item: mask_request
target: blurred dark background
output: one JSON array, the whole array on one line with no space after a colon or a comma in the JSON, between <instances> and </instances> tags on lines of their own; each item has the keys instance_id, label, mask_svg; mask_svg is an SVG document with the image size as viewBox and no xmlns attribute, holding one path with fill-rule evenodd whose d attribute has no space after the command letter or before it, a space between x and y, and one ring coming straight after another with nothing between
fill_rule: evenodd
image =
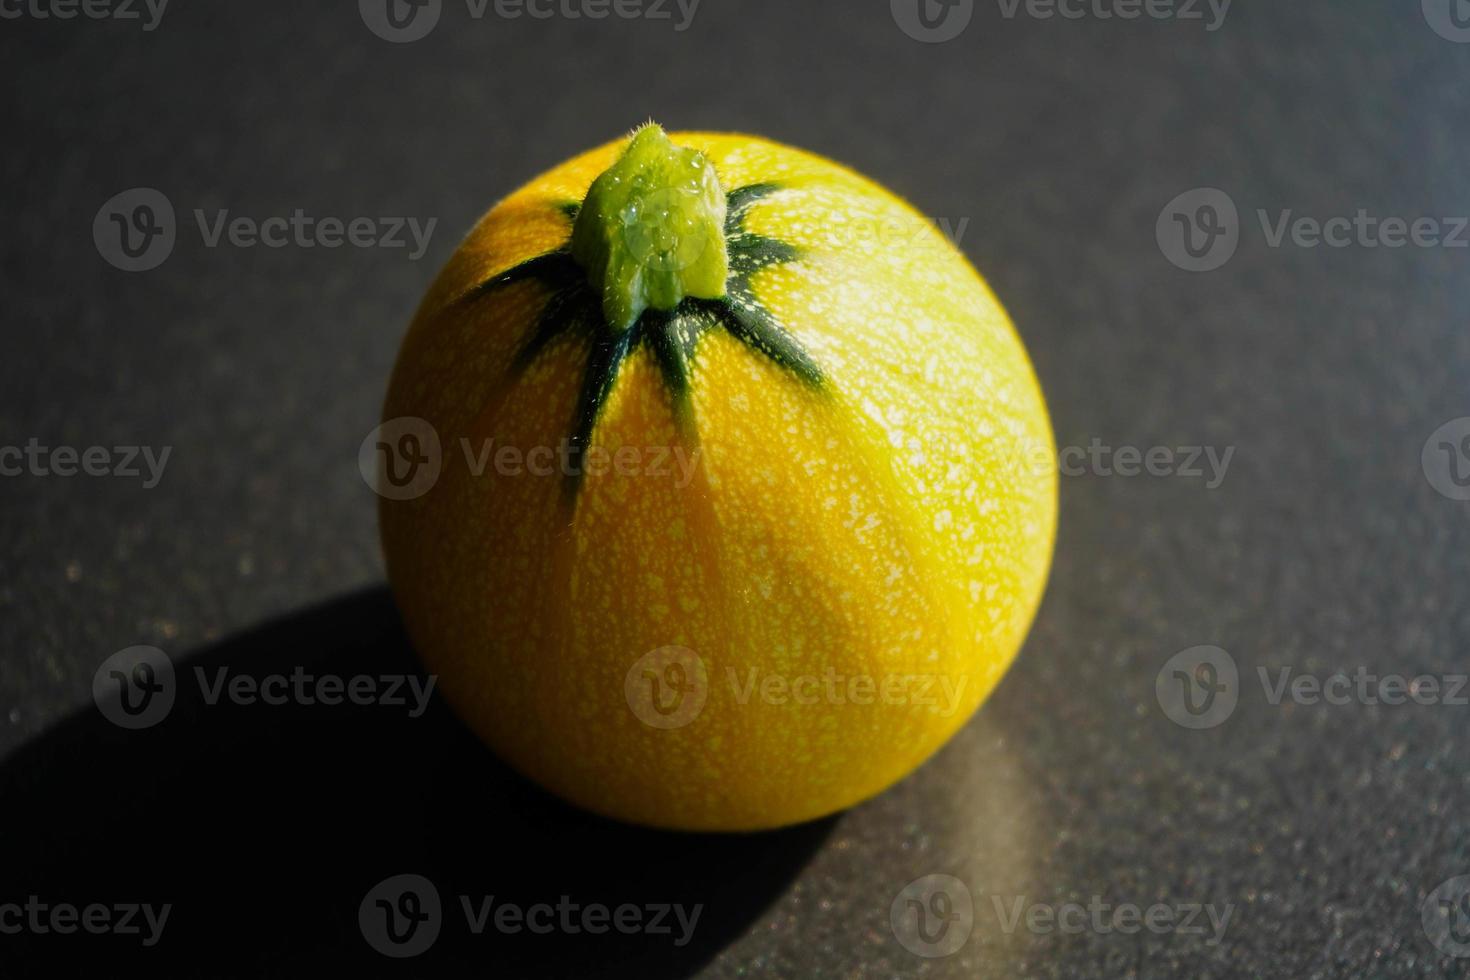
<instances>
[{"instance_id":1,"label":"blurred dark background","mask_svg":"<svg viewBox=\"0 0 1470 980\"><path fill-rule=\"evenodd\" d=\"M1256 671L1453 677L1467 669L1470 509L1459 474L1470 471L1470 417L1470 250L1462 246L1273 245L1258 216L1434 218L1447 239L1470 209L1470 6L1459 1L1239 2L1164 18L1041 17L997 0L925 8L964 28L940 44L916 40L914 1L703 0L693 10L647 0L637 18L473 18L463 0L446 0L430 33L405 44L375 35L373 3L169 3L160 16L57 19L51 0L0 0L0 298L0 446L172 447L161 479L31 473L0 476L0 901L173 903L156 948L122 936L0 935L0 976L295 976L336 968L367 976L1198 977L1464 977L1470 960L1421 917L1470 866L1469 708L1455 704L1270 704ZM888 794L830 822L748 839L666 835L615 826L564 808L502 770L437 704L421 719L362 708L207 706L185 696L158 727L131 733L108 723L91 701L93 674L118 649L153 644L180 665L350 673L416 670L382 581L373 496L356 467L403 330L429 280L483 210L540 170L651 117L671 128L748 130L850 163L947 224L1012 313L1043 381L1060 445L1234 449L1223 477L1124 475L1093 465L1063 478L1060 534L1049 592L1023 656L976 720L934 761ZM433 878L443 897L704 903L705 919L686 948L659 937L445 935L418 959L383 958L358 931L357 904L383 878L408 871ZM424 255L406 248L207 247L193 213L436 221ZM1004 930L993 904L1089 902L1231 906L1225 933ZM916 956L890 926L890 908L909 881L952 874L974 895L973 935L953 956ZM1198 731L1175 723L1155 683L1171 656L1202 644L1227 650L1240 671L1232 716ZM93 227L106 202L136 187L157 190L176 213L176 242L157 267L135 273ZM1198 188L1218 188L1238 210L1235 253L1196 273L1165 234L1177 213L1200 218Z\"/></svg>"}]
</instances>

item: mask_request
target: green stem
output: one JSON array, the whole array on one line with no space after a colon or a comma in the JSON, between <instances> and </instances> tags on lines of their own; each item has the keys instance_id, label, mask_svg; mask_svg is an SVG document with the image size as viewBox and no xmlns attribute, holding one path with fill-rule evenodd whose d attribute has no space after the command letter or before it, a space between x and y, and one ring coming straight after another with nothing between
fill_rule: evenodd
<instances>
[{"instance_id":1,"label":"green stem","mask_svg":"<svg viewBox=\"0 0 1470 980\"><path fill-rule=\"evenodd\" d=\"M686 297L717 299L725 296L730 264L725 240L726 197L712 164L700 151L675 146L660 127L651 123L636 130L620 158L593 182L574 222L571 252L600 296L605 319L614 332L629 329L647 309L671 311Z\"/></svg>"}]
</instances>

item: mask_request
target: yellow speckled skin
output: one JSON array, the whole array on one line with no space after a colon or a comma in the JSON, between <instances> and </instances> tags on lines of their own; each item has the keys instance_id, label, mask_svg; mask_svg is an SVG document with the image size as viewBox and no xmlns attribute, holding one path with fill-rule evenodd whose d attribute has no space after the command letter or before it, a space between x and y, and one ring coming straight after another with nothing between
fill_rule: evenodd
<instances>
[{"instance_id":1,"label":"yellow speckled skin","mask_svg":"<svg viewBox=\"0 0 1470 980\"><path fill-rule=\"evenodd\" d=\"M781 185L751 210L745 228L800 247L800 260L763 269L753 280L756 296L822 369L826 383L814 388L719 329L704 336L697 349L689 398L697 443L675 425L669 393L647 348L630 355L597 422L593 445L637 450L639 465L587 475L570 506L560 479L493 462L476 476L463 449L558 447L567 438L587 353L586 341L564 335L517 376L509 367L545 302L544 286L522 281L478 303L455 303L477 283L566 242L571 226L557 205L581 200L593 179L614 161L625 139L578 156L520 188L482 218L431 287L402 345L383 417L418 416L435 426L443 447L443 473L424 496L381 502L382 534L391 582L411 637L451 704L500 756L546 788L591 810L640 824L699 830L765 829L825 816L876 794L915 769L959 729L994 687L1020 647L1044 589L1056 525L1056 477L1047 409L1022 345L1000 305L959 251L906 204L858 174L817 156L742 134L672 133L673 142L705 152L727 192L755 182ZM645 725L624 690L630 672L647 652L674 644L694 652L707 685L701 710L677 728ZM694 466L683 473L664 447L677 447Z\"/></svg>"}]
</instances>

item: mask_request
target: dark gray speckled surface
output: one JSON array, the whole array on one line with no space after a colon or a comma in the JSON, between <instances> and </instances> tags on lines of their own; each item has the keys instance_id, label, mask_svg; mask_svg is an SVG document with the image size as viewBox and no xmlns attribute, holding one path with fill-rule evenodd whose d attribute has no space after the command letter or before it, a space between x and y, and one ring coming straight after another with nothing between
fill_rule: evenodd
<instances>
[{"instance_id":1,"label":"dark gray speckled surface","mask_svg":"<svg viewBox=\"0 0 1470 980\"><path fill-rule=\"evenodd\" d=\"M1198 20L1037 19L982 0L958 38L929 46L904 35L885 1L704 0L687 31L666 20L474 20L454 1L427 39L395 46L371 35L351 2L170 5L155 31L127 21L0 21L5 151L0 157L0 293L4 298L0 444L173 446L157 488L120 478L3 477L0 491L0 904L38 892L73 902L171 901L177 909L162 942L0 934L0 976L119 975L133 958L163 976L560 976L1015 977L1429 977L1470 975L1470 961L1431 943L1420 909L1439 883L1470 872L1470 707L1269 703L1256 669L1444 676L1467 670L1470 505L1435 491L1420 462L1432 431L1470 413L1470 248L1271 247L1255 215L1470 216L1470 46L1436 34L1418 2L1237 2L1217 31ZM182 660L405 671L413 663L381 584L373 499L355 467L402 330L430 276L485 207L541 168L651 116L672 127L753 130L848 162L964 230L962 244L1012 312L1042 378L1062 446L1234 447L1224 479L1086 474L1063 479L1060 538L1049 592L1023 656L977 719L928 766L883 797L819 826L736 841L639 833L565 810L501 771L438 709L413 724L359 713L181 708L164 724L131 737L99 722L89 694L94 670L118 648L154 643ZM357 902L376 881L404 870L430 875L445 894L705 903L707 924L685 948L656 937L446 937L415 961L380 958L357 931ZM438 218L429 251L207 248L186 227L164 265L131 275L101 261L90 229L103 201L136 185L161 189L179 211ZM1189 274L1165 260L1154 234L1164 204L1197 186L1223 189L1240 209L1239 249L1221 269ZM1012 908L1092 902L1231 908L1224 933L1005 930ZM1225 648L1239 667L1238 707L1220 726L1190 731L1165 717L1154 682L1171 655L1203 643ZM955 876L973 898L972 930L953 956L917 957L894 935L889 911L907 883L932 873Z\"/></svg>"}]
</instances>

